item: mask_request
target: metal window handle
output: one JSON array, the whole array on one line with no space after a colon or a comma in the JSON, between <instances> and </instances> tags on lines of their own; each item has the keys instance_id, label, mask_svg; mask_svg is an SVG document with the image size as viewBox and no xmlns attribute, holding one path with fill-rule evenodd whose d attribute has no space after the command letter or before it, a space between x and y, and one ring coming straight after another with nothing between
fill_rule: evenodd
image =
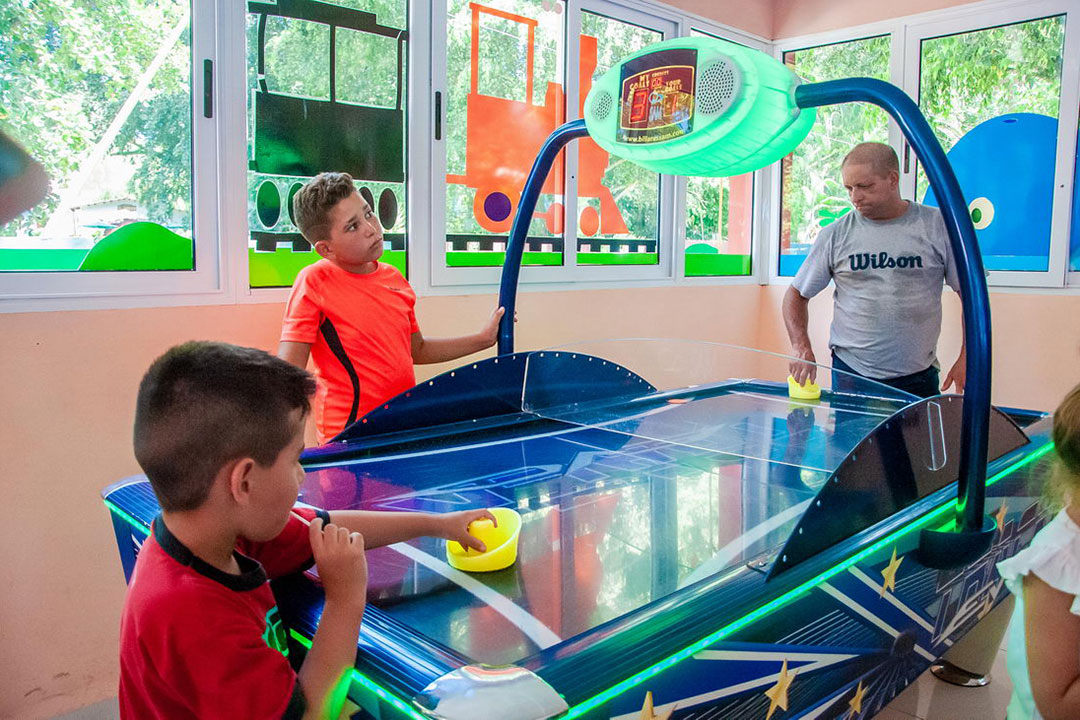
<instances>
[{"instance_id":1,"label":"metal window handle","mask_svg":"<svg viewBox=\"0 0 1080 720\"><path fill-rule=\"evenodd\" d=\"M441 140L442 128L442 118L441 95L441 91L436 91L434 100L435 126L435 140L437 141Z\"/></svg>"},{"instance_id":2,"label":"metal window handle","mask_svg":"<svg viewBox=\"0 0 1080 720\"><path fill-rule=\"evenodd\" d=\"M209 59L204 59L203 98L203 117L208 118L213 118L213 61Z\"/></svg>"}]
</instances>

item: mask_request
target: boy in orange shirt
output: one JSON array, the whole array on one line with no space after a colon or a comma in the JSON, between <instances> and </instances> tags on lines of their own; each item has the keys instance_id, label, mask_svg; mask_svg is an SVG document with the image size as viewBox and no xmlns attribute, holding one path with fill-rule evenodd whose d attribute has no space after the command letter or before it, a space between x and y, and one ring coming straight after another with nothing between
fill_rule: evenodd
<instances>
[{"instance_id":1,"label":"boy in orange shirt","mask_svg":"<svg viewBox=\"0 0 1080 720\"><path fill-rule=\"evenodd\" d=\"M318 442L326 442L382 402L416 385L413 364L442 363L494 346L504 308L497 308L477 334L450 338L424 338L414 315L415 293L395 267L378 262L383 250L383 229L372 208L357 191L349 174L326 172L315 177L296 194L293 202L296 225L322 259L302 270L296 278L285 311L278 356L299 367L305 367L310 355L320 382L313 406Z\"/></svg>"}]
</instances>

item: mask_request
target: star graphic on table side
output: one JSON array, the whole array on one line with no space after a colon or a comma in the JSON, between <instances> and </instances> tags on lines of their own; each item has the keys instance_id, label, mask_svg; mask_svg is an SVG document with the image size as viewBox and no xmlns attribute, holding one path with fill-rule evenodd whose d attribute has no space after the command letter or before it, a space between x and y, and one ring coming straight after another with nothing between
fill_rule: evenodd
<instances>
[{"instance_id":1,"label":"star graphic on table side","mask_svg":"<svg viewBox=\"0 0 1080 720\"><path fill-rule=\"evenodd\" d=\"M764 693L770 700L770 706L765 720L770 720L770 719L778 706L785 712L788 708L788 689L792 682L795 675L795 671L789 674L787 668L787 661L784 659L776 684Z\"/></svg>"},{"instance_id":2,"label":"star graphic on table side","mask_svg":"<svg viewBox=\"0 0 1080 720\"><path fill-rule=\"evenodd\" d=\"M677 703L667 710L667 712L661 715L655 715L652 695L651 691L647 691L640 715L640 720L669 720L677 706Z\"/></svg>"},{"instance_id":3,"label":"star graphic on table side","mask_svg":"<svg viewBox=\"0 0 1080 720\"><path fill-rule=\"evenodd\" d=\"M904 557L897 558L895 546L892 552L892 556L890 562L881 572L884 579L881 589L880 597L884 597L885 592L889 590L895 591L896 576L899 567Z\"/></svg>"},{"instance_id":4,"label":"star graphic on table side","mask_svg":"<svg viewBox=\"0 0 1080 720\"><path fill-rule=\"evenodd\" d=\"M848 717L853 718L857 715L861 714L861 704L867 688L864 688L862 682L860 681L853 697L849 701L849 705L850 709Z\"/></svg>"},{"instance_id":5,"label":"star graphic on table side","mask_svg":"<svg viewBox=\"0 0 1080 720\"><path fill-rule=\"evenodd\" d=\"M997 528L1000 532L1002 530L1004 525L1005 519L1007 515L1007 504L1004 500L998 512L994 516L997 522Z\"/></svg>"}]
</instances>

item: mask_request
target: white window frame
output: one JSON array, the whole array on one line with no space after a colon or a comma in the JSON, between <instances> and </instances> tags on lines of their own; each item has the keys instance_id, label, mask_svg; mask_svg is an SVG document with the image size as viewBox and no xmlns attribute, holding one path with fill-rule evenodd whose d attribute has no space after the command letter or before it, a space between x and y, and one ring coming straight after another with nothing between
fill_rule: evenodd
<instances>
[{"instance_id":1,"label":"white window frame","mask_svg":"<svg viewBox=\"0 0 1080 720\"><path fill-rule=\"evenodd\" d=\"M251 288L248 263L247 184L246 3L223 0L192 0L193 219L196 254L196 271L144 271L119 273L35 272L0 274L0 313L9 312L284 302L290 288ZM445 71L438 66L445 53L445 34L436 18L445 17L445 0L426 3L410 2L408 57L408 260L410 281L421 294L441 295L492 292L499 280L500 268L446 268L443 238L445 197L434 192L445 192L445 154L433 146L433 92L445 88ZM763 283L768 244L761 241L769 209L767 188L770 168L755 176L752 239L752 275L685 278L685 179L661 175L658 235L659 264L648 266L578 266L576 252L565 254L563 267L522 268L521 291L548 291L565 289ZM566 0L567 37L580 35L580 12L588 11L659 30L665 39L688 35L692 28L769 52L772 46L766 39L651 0ZM202 117L203 60L214 62L213 118ZM577 51L566 44L566 97L577 97ZM565 248L577 250L576 224L566 232ZM575 212L576 191L564 197L568 212ZM567 157L568 176L576 171L577 152ZM568 120L577 115L577 103L569 102Z\"/></svg>"},{"instance_id":2,"label":"white window frame","mask_svg":"<svg viewBox=\"0 0 1080 720\"><path fill-rule=\"evenodd\" d=\"M1075 20L1080 19L1075 3L1068 0L1030 0L989 9L962 9L943 19L931 19L907 24L905 28L905 91L918 101L922 41L939 37L1025 22L1058 15L1065 16L1065 38L1058 115L1059 119L1048 271L989 271L988 283L993 286L1061 288L1065 286L1068 263L1069 222L1071 213L1077 130L1077 107L1080 96L1080 27ZM916 179L916 164L911 163L907 187L913 192ZM1073 11L1073 22L1069 22L1069 11Z\"/></svg>"},{"instance_id":3,"label":"white window frame","mask_svg":"<svg viewBox=\"0 0 1080 720\"><path fill-rule=\"evenodd\" d=\"M671 176L660 175L658 225L658 264L646 266L603 266L581 265L577 263L577 223L565 222L563 260L562 266L521 267L520 287L556 289L588 283L598 286L655 281L670 281L674 278L673 253L673 222L675 203L675 184ZM486 292L499 283L502 267L448 268L445 259L445 236L446 160L445 137L437 142L432 131L427 136L430 158L430 245L428 249L430 288L434 293L467 291ZM580 34L581 12L590 12L657 31L663 39L678 37L679 23L659 13L657 8L646 9L610 0L567 0L564 7L566 36L563 86L566 97L566 121L578 119L577 94L578 52L576 40ZM437 36L431 35L431 98L437 90L446 98L445 35ZM564 205L566 217L576 217L577 142L567 145ZM445 18L446 0L432 0L432 18ZM431 27L441 27L445 24L433 21Z\"/></svg>"},{"instance_id":4,"label":"white window frame","mask_svg":"<svg viewBox=\"0 0 1080 720\"><path fill-rule=\"evenodd\" d=\"M687 176L676 176L676 201L673 234L677 284L689 286L710 286L720 284L765 284L768 280L767 243L762 243L763 231L768 222L771 179L776 164L772 164L753 173L751 228L751 273L747 275L726 275L687 277L685 273L686 257L685 253L687 213L686 198ZM736 43L771 55L773 46L765 40L746 33L739 32L700 17L686 17L681 21L680 36L689 37L694 32L700 32L716 38Z\"/></svg>"},{"instance_id":5,"label":"white window frame","mask_svg":"<svg viewBox=\"0 0 1080 720\"><path fill-rule=\"evenodd\" d=\"M409 0L408 9L405 116L406 120L406 210L408 219L406 233L406 259L409 283L418 290L428 290L425 238L430 238L430 216L416 209L427 207L430 199L428 188L432 166L427 144L433 133L428 72L430 61L431 14L427 6L444 0L425 3ZM232 275L236 289L235 300L238 304L285 303L291 291L291 287L251 287L250 280L247 174L248 163L246 153L249 128L246 76L247 68L246 41L247 3L225 0L235 28L231 33L234 41L229 47L230 59L237 71L231 73L228 86L221 82L221 92L228 91L229 106L242 109L226 128L228 137L237 138L223 149L222 161L231 182L223 183L223 237L228 238L230 256L235 263ZM226 204L231 210L224 215Z\"/></svg>"},{"instance_id":6,"label":"white window frame","mask_svg":"<svg viewBox=\"0 0 1080 720\"><path fill-rule=\"evenodd\" d=\"M216 22L221 3L227 6L229 0L191 0L191 39L192 183L193 233L195 240L195 271L69 272L0 272L0 312L14 312L219 303L229 299L228 257L219 239L220 205L216 202L220 186L217 150L221 145L221 122L231 111L215 88L213 118L203 116L204 77L203 66L205 60L213 61L215 85L227 76L219 60L220 45L229 30Z\"/></svg>"},{"instance_id":7,"label":"white window frame","mask_svg":"<svg viewBox=\"0 0 1080 720\"><path fill-rule=\"evenodd\" d=\"M246 4L225 0L192 0L193 215L196 271L78 272L0 273L0 312L279 302L286 299L288 288L249 288L246 171L247 100L246 95ZM434 142L433 93L445 89L445 34L438 19L445 17L446 0L410 2L407 118L408 146L409 280L421 294L443 295L493 292L499 280L500 268L448 268L445 264L445 149ZM659 30L665 39L699 30L783 57L784 52L880 35L891 36L890 80L910 93L917 89L920 39L1069 13L1074 0L993 0L772 42L651 0L565 0L568 39L580 35L580 12L588 11ZM656 287L791 282L777 273L781 181L778 163L756 172L752 234L752 275L685 278L685 178L660 176L659 264L639 267L577 265L576 223L567 223L563 266L522 268L520 290L531 291L616 287ZM1044 273L991 272L991 286L1075 290L1080 287L1080 272L1069 271L1069 231L1080 92L1080 22L1066 23L1050 269ZM214 62L214 118L202 117L203 60ZM577 97L577 43L567 42L564 89L568 98ZM902 156L903 146L896 124L890 121L890 142ZM576 211L576 188L570 186L564 202L571 218ZM910 195L914 184L914 169L902 175L902 190ZM571 151L567 159L567 177L575 175L577 154ZM567 120L577 116L577 102L567 102Z\"/></svg>"},{"instance_id":8,"label":"white window frame","mask_svg":"<svg viewBox=\"0 0 1080 720\"><path fill-rule=\"evenodd\" d=\"M886 34L891 34L891 81L917 100L919 77L921 40L925 39L1027 21L1057 15L1067 15L1059 111L1059 124L1049 270L1036 272L990 271L987 283L994 288L1028 288L1050 290L1080 286L1080 272L1068 272L1071 211L1080 91L1080 22L1068 23L1070 9L1077 16L1076 4L1070 0L992 0L816 34L780 39L774 43L774 56L781 60L785 52ZM779 275L776 260L779 246L781 177L776 177L771 184L771 210L763 233L768 239L761 249L769 255L769 283L789 285L793 278ZM901 172L901 192L904 197L914 197L916 170L912 161L908 172ZM905 143L894 121L890 120L890 142L903 162Z\"/></svg>"},{"instance_id":9,"label":"white window frame","mask_svg":"<svg viewBox=\"0 0 1080 720\"><path fill-rule=\"evenodd\" d=\"M886 36L890 37L890 83L903 87L903 68L900 38L902 37L902 21L890 20L846 28L839 30L784 39L776 42L773 47L773 56L781 63L786 53ZM768 284L789 285L795 277L779 275L779 247L782 216L782 183L781 162L770 165L771 179L768 187L770 211L762 229L762 236L768 240L760 243L768 260L767 274ZM902 136L897 123L889 116L888 123L888 142L900 156ZM905 188L901 178L901 192Z\"/></svg>"}]
</instances>

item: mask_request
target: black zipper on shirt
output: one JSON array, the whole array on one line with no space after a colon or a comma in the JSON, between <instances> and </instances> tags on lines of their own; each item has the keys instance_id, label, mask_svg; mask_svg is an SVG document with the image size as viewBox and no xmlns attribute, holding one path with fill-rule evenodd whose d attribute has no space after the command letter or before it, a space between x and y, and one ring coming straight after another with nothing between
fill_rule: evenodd
<instances>
[{"instance_id":1,"label":"black zipper on shirt","mask_svg":"<svg viewBox=\"0 0 1080 720\"><path fill-rule=\"evenodd\" d=\"M327 317L320 326L320 331L330 350L343 366L350 379L353 392L353 399L349 415L345 425L347 427L356 421L359 409L360 389L360 381L357 373L350 359L347 354L332 322Z\"/></svg>"}]
</instances>

